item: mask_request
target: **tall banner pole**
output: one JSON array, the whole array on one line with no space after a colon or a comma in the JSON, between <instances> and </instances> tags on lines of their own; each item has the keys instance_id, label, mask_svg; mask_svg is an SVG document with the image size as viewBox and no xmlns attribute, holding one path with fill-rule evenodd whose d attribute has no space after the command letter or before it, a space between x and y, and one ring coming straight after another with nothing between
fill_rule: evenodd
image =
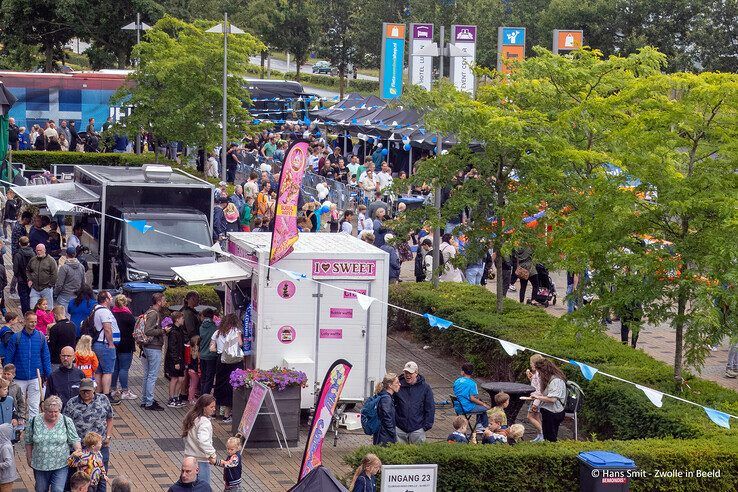
<instances>
[{"instance_id":1,"label":"tall banner pole","mask_svg":"<svg viewBox=\"0 0 738 492\"><path fill-rule=\"evenodd\" d=\"M498 27L498 53L497 68L498 72L505 74L510 74L513 62L522 62L525 58L526 28L522 27Z\"/></svg>"},{"instance_id":2,"label":"tall banner pole","mask_svg":"<svg viewBox=\"0 0 738 492\"><path fill-rule=\"evenodd\" d=\"M405 40L406 24L383 23L382 34L381 57L380 78L380 98L385 99L394 99L398 98L402 95Z\"/></svg>"},{"instance_id":3,"label":"tall banner pole","mask_svg":"<svg viewBox=\"0 0 738 492\"><path fill-rule=\"evenodd\" d=\"M294 245L298 240L297 211L301 184L306 170L309 144L305 141L295 141L290 147L285 157L280 178L275 214L272 230L272 236L269 260L271 266L291 253Z\"/></svg>"},{"instance_id":4,"label":"tall banner pole","mask_svg":"<svg viewBox=\"0 0 738 492\"><path fill-rule=\"evenodd\" d=\"M553 39L552 50L553 54L558 54L562 52L567 52L579 49L583 46L583 30L557 30L553 30Z\"/></svg>"},{"instance_id":5,"label":"tall banner pole","mask_svg":"<svg viewBox=\"0 0 738 492\"><path fill-rule=\"evenodd\" d=\"M451 42L449 45L449 56L451 57L450 72L450 77L457 89L462 92L467 92L474 98L476 87L476 78L472 68L475 62L476 54L477 26L471 25L451 25Z\"/></svg>"},{"instance_id":6,"label":"tall banner pole","mask_svg":"<svg viewBox=\"0 0 738 492\"><path fill-rule=\"evenodd\" d=\"M298 482L312 470L322 464L322 448L326 433L332 419L342 391L352 367L350 363L343 359L338 359L328 370L322 384L310 429L299 475Z\"/></svg>"},{"instance_id":7,"label":"tall banner pole","mask_svg":"<svg viewBox=\"0 0 738 492\"><path fill-rule=\"evenodd\" d=\"M427 90L431 90L433 75L433 57L437 55L437 45L433 42L434 24L411 23L410 28L409 68L410 82L413 85L417 85Z\"/></svg>"}]
</instances>

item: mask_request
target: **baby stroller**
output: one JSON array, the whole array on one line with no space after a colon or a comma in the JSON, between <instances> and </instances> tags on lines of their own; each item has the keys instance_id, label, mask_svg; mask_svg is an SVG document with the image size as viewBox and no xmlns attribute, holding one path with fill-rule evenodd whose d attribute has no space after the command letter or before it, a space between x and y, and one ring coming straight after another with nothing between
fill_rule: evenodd
<instances>
[{"instance_id":1,"label":"baby stroller","mask_svg":"<svg viewBox=\"0 0 738 492\"><path fill-rule=\"evenodd\" d=\"M538 282L538 289L532 293L531 299L528 300L528 304L533 304L540 305L544 307L549 307L549 305L556 305L557 299L555 286L551 278L548 270L544 265L539 263L536 267Z\"/></svg>"}]
</instances>

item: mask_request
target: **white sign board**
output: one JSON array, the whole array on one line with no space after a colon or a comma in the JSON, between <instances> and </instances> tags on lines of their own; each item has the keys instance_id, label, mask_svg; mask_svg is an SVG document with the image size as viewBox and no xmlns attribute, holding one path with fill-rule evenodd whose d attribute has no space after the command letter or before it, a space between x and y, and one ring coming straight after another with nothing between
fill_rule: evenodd
<instances>
[{"instance_id":1,"label":"white sign board","mask_svg":"<svg viewBox=\"0 0 738 492\"><path fill-rule=\"evenodd\" d=\"M424 56L420 54L428 51L430 48L437 47L433 41L434 24L425 24L413 23L410 27L410 33L411 37L410 46L409 66L410 80L411 84L420 86L430 91L433 77L433 56Z\"/></svg>"},{"instance_id":2,"label":"white sign board","mask_svg":"<svg viewBox=\"0 0 738 492\"><path fill-rule=\"evenodd\" d=\"M451 43L457 50L451 49L451 65L450 75L454 85L459 91L465 92L474 95L475 91L475 76L471 67L475 63L477 32L477 26L465 25L453 25L451 28Z\"/></svg>"},{"instance_id":3,"label":"white sign board","mask_svg":"<svg viewBox=\"0 0 738 492\"><path fill-rule=\"evenodd\" d=\"M435 492L437 485L437 464L418 464L414 465L383 465L381 471L381 488L382 492Z\"/></svg>"}]
</instances>

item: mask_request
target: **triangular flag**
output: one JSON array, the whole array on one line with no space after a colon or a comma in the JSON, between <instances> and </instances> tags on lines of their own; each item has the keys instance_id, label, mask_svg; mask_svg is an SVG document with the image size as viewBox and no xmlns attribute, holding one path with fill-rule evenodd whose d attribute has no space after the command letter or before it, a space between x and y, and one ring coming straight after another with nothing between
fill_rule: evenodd
<instances>
[{"instance_id":1,"label":"triangular flag","mask_svg":"<svg viewBox=\"0 0 738 492\"><path fill-rule=\"evenodd\" d=\"M730 429L730 425L729 421L730 419L730 415L726 413L707 407L703 407L709 418L717 425L725 428Z\"/></svg>"},{"instance_id":2,"label":"triangular flag","mask_svg":"<svg viewBox=\"0 0 738 492\"><path fill-rule=\"evenodd\" d=\"M288 276L294 280L300 281L301 280L307 278L307 275L303 273L286 270L279 269L279 272L280 271Z\"/></svg>"},{"instance_id":3,"label":"triangular flag","mask_svg":"<svg viewBox=\"0 0 738 492\"><path fill-rule=\"evenodd\" d=\"M222 248L219 242L217 242L211 246L201 245L203 244L198 244L199 247L204 250L211 251L217 254L223 255L229 257L231 256L230 253L225 252Z\"/></svg>"},{"instance_id":4,"label":"triangular flag","mask_svg":"<svg viewBox=\"0 0 738 492\"><path fill-rule=\"evenodd\" d=\"M431 327L437 327L441 329L446 329L453 325L451 321L438 317L432 315L428 313L422 314L428 321Z\"/></svg>"},{"instance_id":5,"label":"triangular flag","mask_svg":"<svg viewBox=\"0 0 738 492\"><path fill-rule=\"evenodd\" d=\"M130 225L140 232L145 233L154 227L148 225L146 220L136 220L124 219L126 223Z\"/></svg>"},{"instance_id":6,"label":"triangular flag","mask_svg":"<svg viewBox=\"0 0 738 492\"><path fill-rule=\"evenodd\" d=\"M375 299L375 298L363 294L357 292L355 294L358 302L364 311L368 310L371 305Z\"/></svg>"},{"instance_id":7,"label":"triangular flag","mask_svg":"<svg viewBox=\"0 0 738 492\"><path fill-rule=\"evenodd\" d=\"M74 204L46 195L45 197L47 209L48 209L52 217L60 211L65 212L71 212L75 208Z\"/></svg>"},{"instance_id":8,"label":"triangular flag","mask_svg":"<svg viewBox=\"0 0 738 492\"><path fill-rule=\"evenodd\" d=\"M525 351L524 347L514 343L503 340L499 340L502 347L506 352L510 356L515 356L519 352Z\"/></svg>"},{"instance_id":9,"label":"triangular flag","mask_svg":"<svg viewBox=\"0 0 738 492\"><path fill-rule=\"evenodd\" d=\"M569 360L569 363L579 367L581 372L585 379L590 381L599 370L586 364L578 362L573 360Z\"/></svg>"},{"instance_id":10,"label":"triangular flag","mask_svg":"<svg viewBox=\"0 0 738 492\"><path fill-rule=\"evenodd\" d=\"M660 392L647 387L636 384L635 386L639 389L644 392L644 393L654 406L661 408L663 403L662 401L663 393Z\"/></svg>"}]
</instances>

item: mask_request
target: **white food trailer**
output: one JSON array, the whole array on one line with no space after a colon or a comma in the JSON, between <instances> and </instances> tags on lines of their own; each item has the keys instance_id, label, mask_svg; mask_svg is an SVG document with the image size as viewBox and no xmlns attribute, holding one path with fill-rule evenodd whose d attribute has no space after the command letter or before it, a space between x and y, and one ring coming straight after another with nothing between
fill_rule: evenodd
<instances>
[{"instance_id":1,"label":"white food trailer","mask_svg":"<svg viewBox=\"0 0 738 492\"><path fill-rule=\"evenodd\" d=\"M267 268L272 233L229 233L227 249L231 256L227 260L212 264L173 268L178 276L189 284L226 283L226 312L231 311L229 291L249 278L254 341L252 361L255 368L268 369L276 366L300 369L308 375L309 385L302 391L301 408L312 408L315 403L315 393L332 363L342 358L350 362L353 366L341 396L342 402L360 402L372 394L374 387L385 373L388 281L388 253L347 234L306 233L300 234L292 253L274 265L281 270ZM384 302L373 302L367 310L362 309L353 291ZM297 279L294 273L303 273L307 278Z\"/></svg>"}]
</instances>

